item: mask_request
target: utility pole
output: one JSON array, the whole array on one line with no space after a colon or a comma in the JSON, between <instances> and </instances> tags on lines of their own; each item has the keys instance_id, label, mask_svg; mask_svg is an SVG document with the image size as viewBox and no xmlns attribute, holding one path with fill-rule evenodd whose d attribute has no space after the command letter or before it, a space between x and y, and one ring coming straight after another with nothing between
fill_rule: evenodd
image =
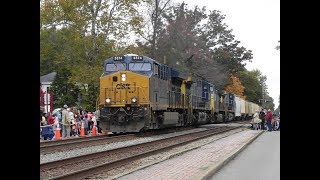
<instances>
[{"instance_id":1,"label":"utility pole","mask_svg":"<svg viewBox=\"0 0 320 180\"><path fill-rule=\"evenodd\" d=\"M260 101L261 103L262 108L265 108L265 103L268 101L265 97L265 86L263 83L261 87L262 87L262 99L259 99L259 103Z\"/></svg>"},{"instance_id":2,"label":"utility pole","mask_svg":"<svg viewBox=\"0 0 320 180\"><path fill-rule=\"evenodd\" d=\"M264 85L262 85L262 107L264 108L265 107L264 104L265 100L264 91Z\"/></svg>"}]
</instances>

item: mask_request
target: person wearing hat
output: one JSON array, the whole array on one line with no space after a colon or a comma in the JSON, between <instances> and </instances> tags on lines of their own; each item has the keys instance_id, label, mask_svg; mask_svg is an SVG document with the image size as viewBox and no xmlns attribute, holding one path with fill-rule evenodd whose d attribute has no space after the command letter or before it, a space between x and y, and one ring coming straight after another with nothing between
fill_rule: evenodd
<instances>
[{"instance_id":1,"label":"person wearing hat","mask_svg":"<svg viewBox=\"0 0 320 180\"><path fill-rule=\"evenodd\" d=\"M269 108L266 116L266 118L268 129L268 131L272 131L272 113L270 109Z\"/></svg>"},{"instance_id":2,"label":"person wearing hat","mask_svg":"<svg viewBox=\"0 0 320 180\"><path fill-rule=\"evenodd\" d=\"M258 130L259 128L259 111L258 110L254 113L253 118L253 130Z\"/></svg>"},{"instance_id":3,"label":"person wearing hat","mask_svg":"<svg viewBox=\"0 0 320 180\"><path fill-rule=\"evenodd\" d=\"M65 138L70 136L70 118L68 110L67 111L68 106L66 105L63 106L62 117L62 122L61 120L62 126L62 137Z\"/></svg>"}]
</instances>

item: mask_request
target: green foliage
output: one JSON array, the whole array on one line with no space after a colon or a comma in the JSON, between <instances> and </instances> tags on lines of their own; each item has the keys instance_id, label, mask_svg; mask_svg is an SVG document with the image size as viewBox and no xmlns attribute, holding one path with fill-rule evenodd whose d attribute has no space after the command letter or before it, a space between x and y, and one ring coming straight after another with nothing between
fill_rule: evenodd
<instances>
[{"instance_id":1,"label":"green foliage","mask_svg":"<svg viewBox=\"0 0 320 180\"><path fill-rule=\"evenodd\" d=\"M235 73L243 69L244 69L245 63L243 62L247 61L251 62L252 57L252 53L251 50L246 50L246 48L242 47L238 47L240 42L241 41L235 41L230 44L224 44L220 47L215 50L214 57L216 59L221 63L227 66L228 72L231 73Z\"/></svg>"},{"instance_id":2,"label":"green foliage","mask_svg":"<svg viewBox=\"0 0 320 180\"><path fill-rule=\"evenodd\" d=\"M275 110L275 106L273 102L275 100L273 98L268 95L267 94L266 99L268 100L265 104L264 102L264 107L267 109L271 109L272 111Z\"/></svg>"},{"instance_id":3,"label":"green foliage","mask_svg":"<svg viewBox=\"0 0 320 180\"><path fill-rule=\"evenodd\" d=\"M40 76L53 72L58 72L52 87L54 94L54 107L61 107L65 104L72 106L78 106L90 111L94 111L99 93L99 78L103 70L102 64L108 57L131 53L150 56L163 63L164 56L168 65L186 73L205 78L214 83L220 89L224 88L229 82L230 73L240 73L239 79L245 88L244 94L250 101L257 102L261 98L264 79L261 73L245 71L245 61L251 61L252 57L251 51L240 45L240 41L236 40L232 32L224 22L225 16L216 10L207 13L205 8L194 7L190 9L185 3L170 6L170 0L99 0L95 1L83 0L42 0L40 4ZM134 44L126 42L133 31L143 37ZM142 2L148 4L149 18L138 13L142 12L140 6ZM144 28L148 20L151 28ZM84 88L83 84L88 84L88 89Z\"/></svg>"},{"instance_id":4,"label":"green foliage","mask_svg":"<svg viewBox=\"0 0 320 180\"><path fill-rule=\"evenodd\" d=\"M82 94L81 101L79 104L79 105L81 108L92 112L96 110L96 101L98 97L99 86L94 82L89 83L91 84L88 88L86 92L85 90Z\"/></svg>"},{"instance_id":5,"label":"green foliage","mask_svg":"<svg viewBox=\"0 0 320 180\"><path fill-rule=\"evenodd\" d=\"M234 35L232 34L232 30L224 23L225 15L221 14L221 11L214 10L209 12L208 18L208 22L203 26L204 31L203 36L207 43L206 45L213 49L213 59L217 60L217 61L225 66L229 74L233 74L239 71L244 69L245 63L247 61L251 62L252 56L252 52L244 47L239 47L240 41L236 40Z\"/></svg>"},{"instance_id":6,"label":"green foliage","mask_svg":"<svg viewBox=\"0 0 320 180\"><path fill-rule=\"evenodd\" d=\"M80 90L78 86L76 86L71 82L69 80L71 76L71 72L67 69L65 68L61 68L57 73L57 74L54 81L51 86L51 90L53 93L53 102L54 108L64 107L63 106L65 103L69 106L75 106L76 104L78 95Z\"/></svg>"},{"instance_id":7,"label":"green foliage","mask_svg":"<svg viewBox=\"0 0 320 180\"><path fill-rule=\"evenodd\" d=\"M156 56L158 61L163 62L164 57L166 57L166 63L170 66L175 68L187 74L191 74L200 78L206 78L210 81L216 84L217 87L222 89L225 84L229 82L229 75L225 66L217 61L213 57L213 52L210 46L208 46L207 30L203 24L204 21L208 21L205 8L194 7L193 9L189 9L185 3L182 3L172 7L167 11L162 14L167 24L159 34L156 45Z\"/></svg>"},{"instance_id":8,"label":"green foliage","mask_svg":"<svg viewBox=\"0 0 320 180\"><path fill-rule=\"evenodd\" d=\"M244 92L244 96L248 97L245 99L247 100L258 104L262 104L258 101L261 99L262 99L262 86L260 81L259 80L259 75L258 71L249 71L245 70L237 73L237 75L239 78L242 84L245 88Z\"/></svg>"},{"instance_id":9,"label":"green foliage","mask_svg":"<svg viewBox=\"0 0 320 180\"><path fill-rule=\"evenodd\" d=\"M247 98L245 98L249 101L259 104L268 109L274 109L274 105L273 101L274 101L272 97L270 97L267 91L267 87L266 83L267 77L263 75L262 74L258 69L250 71L245 70L239 71L237 74L243 86L245 87L244 94Z\"/></svg>"},{"instance_id":10,"label":"green foliage","mask_svg":"<svg viewBox=\"0 0 320 180\"><path fill-rule=\"evenodd\" d=\"M71 106L82 106L90 110L94 110L99 89L99 78L103 69L102 65L105 59L116 54L125 48L116 48L120 45L127 39L131 30L138 31L141 26L142 19L135 8L140 2L140 0L113 0L109 1L105 0L90 1L86 0L44 0L40 2L40 75L44 75L54 71L58 73L52 87L55 94L54 103L54 107L60 107L64 104ZM82 84L88 84L88 91L84 90Z\"/></svg>"}]
</instances>

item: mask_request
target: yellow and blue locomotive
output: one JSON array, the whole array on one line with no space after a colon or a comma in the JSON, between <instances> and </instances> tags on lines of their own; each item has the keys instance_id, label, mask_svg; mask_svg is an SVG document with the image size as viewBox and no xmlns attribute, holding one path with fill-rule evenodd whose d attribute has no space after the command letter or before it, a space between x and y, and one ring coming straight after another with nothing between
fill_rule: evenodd
<instances>
[{"instance_id":1,"label":"yellow and blue locomotive","mask_svg":"<svg viewBox=\"0 0 320 180\"><path fill-rule=\"evenodd\" d=\"M109 132L138 132L143 130L158 129L175 126L185 126L227 121L234 119L235 115L235 96L230 93L224 93L220 95L213 84L201 78L183 74L177 70L145 56L140 56L132 54L122 56L112 57L104 61L104 71L100 78L100 96L99 94L100 127Z\"/></svg>"}]
</instances>

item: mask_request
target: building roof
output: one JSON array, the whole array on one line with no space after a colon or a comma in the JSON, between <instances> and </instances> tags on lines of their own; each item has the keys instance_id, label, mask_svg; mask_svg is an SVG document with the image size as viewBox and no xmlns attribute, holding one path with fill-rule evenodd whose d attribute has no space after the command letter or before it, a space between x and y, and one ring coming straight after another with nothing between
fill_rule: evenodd
<instances>
[{"instance_id":1,"label":"building roof","mask_svg":"<svg viewBox=\"0 0 320 180\"><path fill-rule=\"evenodd\" d=\"M41 83L44 82L53 82L54 79L56 75L56 72L51 72L53 73L50 73L46 75L40 77L40 81Z\"/></svg>"}]
</instances>

